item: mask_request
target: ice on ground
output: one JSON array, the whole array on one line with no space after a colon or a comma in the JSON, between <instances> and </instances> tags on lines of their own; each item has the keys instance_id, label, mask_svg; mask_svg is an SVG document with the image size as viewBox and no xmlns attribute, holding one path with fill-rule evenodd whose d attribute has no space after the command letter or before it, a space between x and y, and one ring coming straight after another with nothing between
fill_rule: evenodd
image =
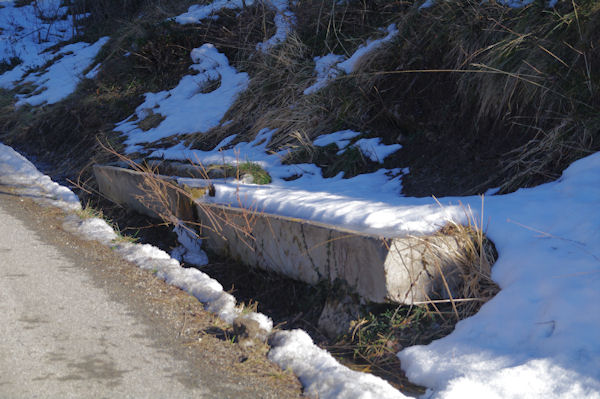
<instances>
[{"instance_id":1,"label":"ice on ground","mask_svg":"<svg viewBox=\"0 0 600 399\"><path fill-rule=\"evenodd\" d=\"M349 74L353 73L364 60L366 56L384 44L392 40L398 33L398 31L395 24L391 24L383 31L388 33L383 38L377 39L369 39L366 43L362 45L347 59L340 55L330 54L320 57L315 57L315 70L317 77L316 83L304 90L305 95L311 94L321 89L326 86L342 72Z\"/></svg>"},{"instance_id":2,"label":"ice on ground","mask_svg":"<svg viewBox=\"0 0 600 399\"><path fill-rule=\"evenodd\" d=\"M119 123L115 130L123 132L127 135L126 146L129 153L136 151L140 148L139 144L153 142L174 135L188 133L205 132L219 124L225 113L231 106L240 92L246 88L248 83L248 74L240 73L230 66L227 57L221 53L211 44L207 43L191 51L191 57L194 63L190 68L198 74L184 76L175 89L154 93L146 93L144 103L137 107L135 115ZM165 118L157 126L144 130L139 127L139 123L154 114L158 114Z\"/></svg>"},{"instance_id":3,"label":"ice on ground","mask_svg":"<svg viewBox=\"0 0 600 399\"><path fill-rule=\"evenodd\" d=\"M39 72L29 74L22 82L24 84L32 84L37 88L32 94L27 94L17 95L18 100L16 105L21 106L27 104L34 106L44 104L53 104L64 99L69 95L74 92L78 84L82 78L83 71L87 69L91 64L99 51L109 38L105 36L96 42L91 44L81 42L67 45L63 47L53 55L58 59L51 64L47 69Z\"/></svg>"},{"instance_id":4,"label":"ice on ground","mask_svg":"<svg viewBox=\"0 0 600 399\"><path fill-rule=\"evenodd\" d=\"M373 162L383 163L384 159L388 156L402 148L402 146L398 144L386 145L382 144L380 138L372 138L368 139L361 139L355 142L352 146L359 148L362 153Z\"/></svg>"}]
</instances>

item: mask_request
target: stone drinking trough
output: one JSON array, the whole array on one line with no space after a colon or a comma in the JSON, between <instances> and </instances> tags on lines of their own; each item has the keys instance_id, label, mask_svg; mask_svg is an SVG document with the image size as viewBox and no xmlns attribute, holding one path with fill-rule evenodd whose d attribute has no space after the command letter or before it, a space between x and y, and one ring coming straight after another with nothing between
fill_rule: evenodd
<instances>
[{"instance_id":1,"label":"stone drinking trough","mask_svg":"<svg viewBox=\"0 0 600 399\"><path fill-rule=\"evenodd\" d=\"M208 180L205 189L191 189L178 183L177 178L135 171L120 167L95 165L94 171L101 193L113 201L153 217L173 217L199 225L198 231L205 248L230 257L250 266L271 270L310 284L340 281L365 300L379 303L390 302L409 304L448 297L448 288L454 296L458 283L461 242L458 237L445 235L381 237L318 222L247 210L210 202Z\"/></svg>"}]
</instances>

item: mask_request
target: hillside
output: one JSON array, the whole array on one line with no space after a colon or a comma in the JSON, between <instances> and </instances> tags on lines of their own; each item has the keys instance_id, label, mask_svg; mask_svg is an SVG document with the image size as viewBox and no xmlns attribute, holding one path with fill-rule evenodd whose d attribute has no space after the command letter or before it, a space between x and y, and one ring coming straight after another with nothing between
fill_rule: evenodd
<instances>
[{"instance_id":1,"label":"hillside","mask_svg":"<svg viewBox=\"0 0 600 399\"><path fill-rule=\"evenodd\" d=\"M81 200L101 209L125 229L146 223L108 204L97 192L92 165L134 161L143 170L159 164L161 173L186 164L214 182L217 192L213 202L338 225L379 236L445 234L458 229L475 241L473 263L487 268L463 275L468 287L459 301L433 302L417 307L365 305L352 330L336 340L322 336L315 324L325 300L337 287L309 287L258 271L249 279L239 266L215 267L230 260L211 258L205 270L224 284L237 285L241 301L258 301L259 310L290 327L300 327L351 367L385 377L395 388L427 397L600 397L600 347L592 333L600 324L594 305L599 298L600 221L599 216L600 81L600 3L593 1L416 1L216 0L212 1L102 0L92 3L81 0L17 0L0 2L0 140L33 157L56 180L74 185ZM335 388L311 375L323 365L298 363L298 352L272 354L278 363L295 371L309 393L336 398ZM156 244L172 249L178 244L165 227L154 232ZM270 298L260 293L272 285L280 286Z\"/></svg>"}]
</instances>

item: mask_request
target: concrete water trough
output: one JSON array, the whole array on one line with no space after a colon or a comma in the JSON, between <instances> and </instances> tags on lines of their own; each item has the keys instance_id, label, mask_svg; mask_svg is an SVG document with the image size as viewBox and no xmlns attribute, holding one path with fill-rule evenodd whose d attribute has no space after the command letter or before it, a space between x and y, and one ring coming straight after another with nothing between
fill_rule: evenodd
<instances>
[{"instance_id":1,"label":"concrete water trough","mask_svg":"<svg viewBox=\"0 0 600 399\"><path fill-rule=\"evenodd\" d=\"M207 249L233 258L247 265L273 271L310 284L340 281L365 300L379 303L392 302L408 304L449 297L448 288L454 297L459 283L460 250L463 244L458 237L447 235L382 237L317 222L237 208L209 202L203 194L209 192L208 181L206 189L191 189L178 183L176 178L135 171L120 167L95 165L94 171L101 193L116 203L126 205L139 212L154 217L169 215L199 225L198 233Z\"/></svg>"}]
</instances>

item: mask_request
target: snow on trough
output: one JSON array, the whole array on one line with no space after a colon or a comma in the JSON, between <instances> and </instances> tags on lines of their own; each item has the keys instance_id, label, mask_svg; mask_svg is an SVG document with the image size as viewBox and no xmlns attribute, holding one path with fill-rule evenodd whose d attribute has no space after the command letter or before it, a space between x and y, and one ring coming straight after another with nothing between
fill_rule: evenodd
<instances>
[{"instance_id":1,"label":"snow on trough","mask_svg":"<svg viewBox=\"0 0 600 399\"><path fill-rule=\"evenodd\" d=\"M429 387L427 398L483 397L514 398L600 397L600 341L596 338L600 327L600 314L595 307L600 300L600 214L600 153L581 159L569 167L558 181L504 195L486 197L483 206L479 197L458 197L437 199L400 197L401 171L384 169L349 179L323 178L314 165L283 165L280 161L282 154L269 154L267 148L273 131L263 130L253 141L206 152L186 149L183 145L157 151L153 154L170 159L192 159L202 163L233 162L237 159L254 161L262 165L273 177L273 183L265 186L216 182L216 202L239 204L266 212L316 220L383 235L423 234L433 231L448 220L461 221L472 211L474 220L481 220L500 253L491 275L503 290L474 316L459 323L452 334L429 345L406 348L398 354L410 381ZM319 144L337 143L344 148L356 136L348 132L317 137ZM283 179L293 173L301 176L289 182Z\"/></svg>"}]
</instances>

